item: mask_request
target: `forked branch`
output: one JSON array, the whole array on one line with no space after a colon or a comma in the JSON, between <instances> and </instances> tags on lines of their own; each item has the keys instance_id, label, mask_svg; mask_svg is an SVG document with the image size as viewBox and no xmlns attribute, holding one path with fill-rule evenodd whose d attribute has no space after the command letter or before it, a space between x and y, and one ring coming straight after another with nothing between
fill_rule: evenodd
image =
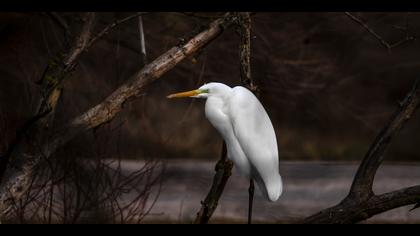
<instances>
[{"instance_id":1,"label":"forked branch","mask_svg":"<svg viewBox=\"0 0 420 236\"><path fill-rule=\"evenodd\" d=\"M406 96L404 100L397 109L390 120L377 136L370 147L358 169L348 196L337 205L326 209L309 217L304 220L305 223L355 223L369 218L374 215L402 206L414 204L420 201L420 186L411 187L380 195L374 195L372 188L375 175L384 158L385 152L394 137L403 126L414 114L418 108L420 103L420 80L417 79L412 89Z\"/></svg>"}]
</instances>

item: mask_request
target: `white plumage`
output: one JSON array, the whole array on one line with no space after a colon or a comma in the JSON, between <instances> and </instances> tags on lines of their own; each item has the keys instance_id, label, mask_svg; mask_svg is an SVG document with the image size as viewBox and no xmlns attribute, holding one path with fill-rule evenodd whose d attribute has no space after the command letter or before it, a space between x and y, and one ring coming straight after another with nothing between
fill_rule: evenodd
<instances>
[{"instance_id":1,"label":"white plumage","mask_svg":"<svg viewBox=\"0 0 420 236\"><path fill-rule=\"evenodd\" d=\"M276 201L282 193L282 181L279 171L279 164L278 151L276 137L273 126L267 113L262 105L252 92L245 88L240 86L232 88L221 83L208 83L196 90L174 94L167 97L190 97L207 98L205 109L206 117L222 136L226 142L228 158L232 160L239 172L246 177L253 178L257 183L263 195L267 200Z\"/></svg>"}]
</instances>

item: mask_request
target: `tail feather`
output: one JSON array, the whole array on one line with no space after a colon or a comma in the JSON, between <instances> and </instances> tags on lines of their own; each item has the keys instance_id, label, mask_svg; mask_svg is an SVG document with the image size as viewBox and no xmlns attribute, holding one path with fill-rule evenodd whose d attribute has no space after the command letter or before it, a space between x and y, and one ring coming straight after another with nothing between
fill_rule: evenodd
<instances>
[{"instance_id":1,"label":"tail feather","mask_svg":"<svg viewBox=\"0 0 420 236\"><path fill-rule=\"evenodd\" d=\"M283 190L283 186L282 179L279 173L277 176L265 181L262 179L259 173L253 170L253 175L256 182L265 199L270 200L268 201L274 202L278 200L278 199L281 195Z\"/></svg>"}]
</instances>

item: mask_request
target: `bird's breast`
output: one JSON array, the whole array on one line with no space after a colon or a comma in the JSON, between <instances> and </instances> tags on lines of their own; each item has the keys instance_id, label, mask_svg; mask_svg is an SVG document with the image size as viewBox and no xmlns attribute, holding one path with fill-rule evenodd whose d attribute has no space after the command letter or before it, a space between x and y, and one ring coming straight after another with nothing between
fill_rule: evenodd
<instances>
[{"instance_id":1,"label":"bird's breast","mask_svg":"<svg viewBox=\"0 0 420 236\"><path fill-rule=\"evenodd\" d=\"M224 103L221 99L217 98L210 97L209 99L208 97L205 107L205 113L206 117L211 123L222 135L226 133L230 125L230 121L225 109L224 108Z\"/></svg>"}]
</instances>

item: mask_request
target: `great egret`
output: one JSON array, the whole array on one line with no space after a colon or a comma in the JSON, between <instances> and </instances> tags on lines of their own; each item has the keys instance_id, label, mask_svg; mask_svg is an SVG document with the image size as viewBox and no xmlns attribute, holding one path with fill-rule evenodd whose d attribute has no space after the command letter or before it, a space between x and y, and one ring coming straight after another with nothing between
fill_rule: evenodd
<instances>
[{"instance_id":1,"label":"great egret","mask_svg":"<svg viewBox=\"0 0 420 236\"><path fill-rule=\"evenodd\" d=\"M226 144L228 158L233 161L234 165L243 176L250 178L250 202L248 224L250 220L252 210L253 188L253 180L255 180L265 199L274 202L280 197L283 188L282 179L279 173L279 164L277 143L274 128L267 113L262 105L253 93L244 87L240 86L232 88L224 84L212 82L204 85L195 90L172 94L166 97L171 98L193 97L196 98L207 98L205 106L205 114L207 118L223 137Z\"/></svg>"}]
</instances>

